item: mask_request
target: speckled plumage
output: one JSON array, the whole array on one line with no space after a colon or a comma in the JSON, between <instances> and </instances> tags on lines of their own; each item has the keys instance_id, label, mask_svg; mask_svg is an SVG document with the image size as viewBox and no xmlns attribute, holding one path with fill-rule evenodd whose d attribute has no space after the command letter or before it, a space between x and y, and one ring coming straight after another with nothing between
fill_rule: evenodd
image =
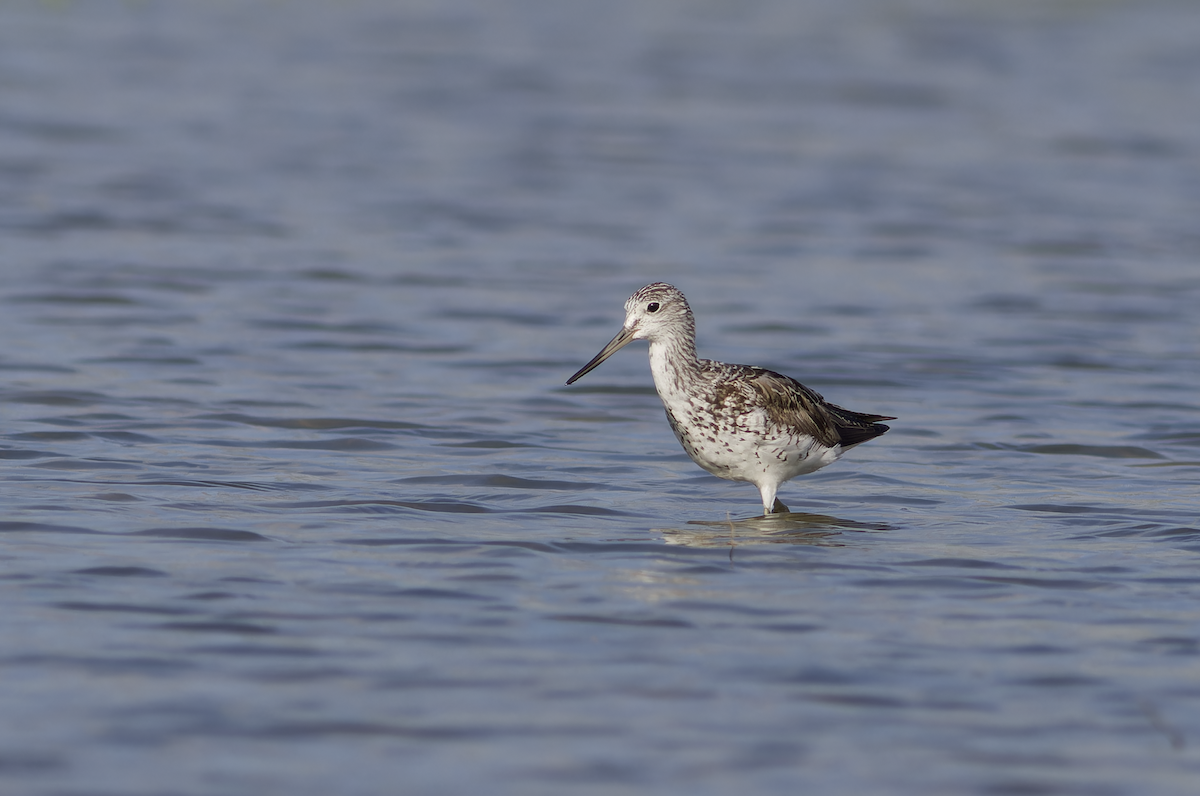
<instances>
[{"instance_id":1,"label":"speckled plumage","mask_svg":"<svg viewBox=\"0 0 1200 796\"><path fill-rule=\"evenodd\" d=\"M699 359L696 354L694 317L683 294L671 285L657 281L639 290L625 303L626 319L621 332L594 358L566 382L573 383L634 339L648 339L652 375L670 425L687 454L703 469L721 478L752 483L759 488L765 513L788 510L776 497L777 488L788 479L815 471L837 460L845 451L886 432L889 427L878 422L895 418L850 411L826 402L820 395L789 377L763 368Z\"/></svg>"}]
</instances>

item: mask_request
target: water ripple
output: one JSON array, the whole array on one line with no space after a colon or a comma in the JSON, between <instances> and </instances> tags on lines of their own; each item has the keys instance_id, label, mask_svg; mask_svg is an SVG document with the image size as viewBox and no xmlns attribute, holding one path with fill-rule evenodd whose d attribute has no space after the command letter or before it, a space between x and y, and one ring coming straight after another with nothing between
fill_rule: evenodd
<instances>
[{"instance_id":1,"label":"water ripple","mask_svg":"<svg viewBox=\"0 0 1200 796\"><path fill-rule=\"evenodd\" d=\"M128 536L198 541L241 542L250 542L273 541L257 533L243 530L203 527L182 527L180 528L155 528L125 533Z\"/></svg>"}]
</instances>

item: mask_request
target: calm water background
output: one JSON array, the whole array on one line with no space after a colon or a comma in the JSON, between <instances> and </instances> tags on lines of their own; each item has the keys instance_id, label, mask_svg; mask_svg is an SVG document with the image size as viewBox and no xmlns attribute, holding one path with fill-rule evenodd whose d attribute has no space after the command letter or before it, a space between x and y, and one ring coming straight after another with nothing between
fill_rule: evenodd
<instances>
[{"instance_id":1,"label":"calm water background","mask_svg":"<svg viewBox=\"0 0 1200 796\"><path fill-rule=\"evenodd\" d=\"M32 2L0 3L0 790L12 795L589 793L1183 794L1200 788L1200 17L1194 2L768 1L652 2ZM562 382L618 330L627 294L660 278L683 288L697 313L701 355L781 369L852 409L900 416L890 433L781 491L794 517L755 523L756 490L707 476L685 458L669 432L638 345L568 389Z\"/></svg>"}]
</instances>

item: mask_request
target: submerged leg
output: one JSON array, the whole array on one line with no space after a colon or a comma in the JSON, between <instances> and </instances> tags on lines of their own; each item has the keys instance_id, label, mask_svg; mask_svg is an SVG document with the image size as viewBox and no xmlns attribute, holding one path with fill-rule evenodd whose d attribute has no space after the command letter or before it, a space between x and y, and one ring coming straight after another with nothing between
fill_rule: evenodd
<instances>
[{"instance_id":1,"label":"submerged leg","mask_svg":"<svg viewBox=\"0 0 1200 796\"><path fill-rule=\"evenodd\" d=\"M790 511L783 503L776 498L776 493L778 484L768 483L759 485L765 515L773 513L786 513Z\"/></svg>"}]
</instances>

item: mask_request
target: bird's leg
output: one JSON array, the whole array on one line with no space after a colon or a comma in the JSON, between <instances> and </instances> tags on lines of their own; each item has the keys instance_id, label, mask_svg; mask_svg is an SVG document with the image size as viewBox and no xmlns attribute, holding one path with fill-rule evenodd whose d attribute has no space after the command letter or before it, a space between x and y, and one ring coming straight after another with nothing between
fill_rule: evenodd
<instances>
[{"instance_id":1,"label":"bird's leg","mask_svg":"<svg viewBox=\"0 0 1200 796\"><path fill-rule=\"evenodd\" d=\"M774 513L788 513L789 509L776 497L777 484L767 482L759 485L764 511L764 516Z\"/></svg>"}]
</instances>

